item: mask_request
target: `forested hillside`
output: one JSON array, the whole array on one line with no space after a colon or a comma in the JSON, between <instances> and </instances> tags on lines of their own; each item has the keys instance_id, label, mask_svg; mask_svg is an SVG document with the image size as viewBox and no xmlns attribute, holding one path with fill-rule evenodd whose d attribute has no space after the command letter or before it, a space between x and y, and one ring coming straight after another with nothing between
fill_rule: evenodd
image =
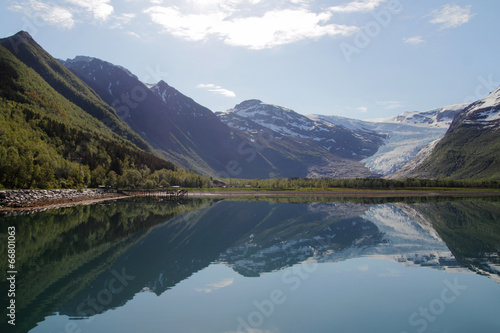
<instances>
[{"instance_id":1,"label":"forested hillside","mask_svg":"<svg viewBox=\"0 0 500 333\"><path fill-rule=\"evenodd\" d=\"M63 67L59 75L52 67L59 69L43 50L39 51L29 43L19 44L12 44L9 39L3 39L0 44L18 45L11 51L0 45L0 188L72 188L103 185L131 187L174 184L202 184L202 178L190 172L178 169L172 164L154 153L152 148L138 136L117 116L115 112L77 78ZM52 78L47 81L33 69L17 58L27 55L18 46L23 45L29 52L30 62L37 64L39 71ZM53 85L64 91L65 98ZM77 90L75 86L87 91Z\"/></svg>"}]
</instances>

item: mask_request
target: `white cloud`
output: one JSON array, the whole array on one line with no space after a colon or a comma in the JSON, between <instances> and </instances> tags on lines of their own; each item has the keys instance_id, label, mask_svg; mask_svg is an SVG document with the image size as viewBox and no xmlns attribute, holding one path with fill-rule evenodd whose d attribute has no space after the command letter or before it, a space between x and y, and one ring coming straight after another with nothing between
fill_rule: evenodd
<instances>
[{"instance_id":1,"label":"white cloud","mask_svg":"<svg viewBox=\"0 0 500 333\"><path fill-rule=\"evenodd\" d=\"M440 29L444 29L455 28L460 26L470 21L475 14L471 12L471 6L460 7L460 6L453 4L447 4L442 7L431 12L428 16L432 16L431 23L441 25Z\"/></svg>"},{"instance_id":2,"label":"white cloud","mask_svg":"<svg viewBox=\"0 0 500 333\"><path fill-rule=\"evenodd\" d=\"M341 5L337 6L330 7L329 10L333 12L349 13L358 12L369 12L374 10L380 5L387 0L366 0L364 1L355 1Z\"/></svg>"},{"instance_id":3,"label":"white cloud","mask_svg":"<svg viewBox=\"0 0 500 333\"><path fill-rule=\"evenodd\" d=\"M162 26L166 32L171 33L172 35L193 41L197 41L206 39L213 29L224 19L225 15L221 13L207 14L184 14L178 9L174 7L166 7L156 6L146 10L145 13L149 14L154 22Z\"/></svg>"},{"instance_id":4,"label":"white cloud","mask_svg":"<svg viewBox=\"0 0 500 333\"><path fill-rule=\"evenodd\" d=\"M376 103L381 106L388 110L397 109L403 107L404 105L402 102L398 101L377 101Z\"/></svg>"},{"instance_id":5,"label":"white cloud","mask_svg":"<svg viewBox=\"0 0 500 333\"><path fill-rule=\"evenodd\" d=\"M92 20L101 21L106 21L115 9L109 4L111 0L61 0L57 1L43 0L32 0L22 1L18 0L13 2L9 9L15 11L20 12L30 18L41 20L48 24L58 26L67 29L71 29L79 19L84 19L90 16Z\"/></svg>"},{"instance_id":6,"label":"white cloud","mask_svg":"<svg viewBox=\"0 0 500 333\"><path fill-rule=\"evenodd\" d=\"M356 110L360 112L365 113L368 111L368 108L364 106L360 106L362 107L358 107Z\"/></svg>"},{"instance_id":7,"label":"white cloud","mask_svg":"<svg viewBox=\"0 0 500 333\"><path fill-rule=\"evenodd\" d=\"M200 84L195 87L200 88L206 89L210 92L212 92L216 94L222 95L226 97L236 97L236 95L234 92L227 89L225 89L220 86L213 84Z\"/></svg>"},{"instance_id":8,"label":"white cloud","mask_svg":"<svg viewBox=\"0 0 500 333\"><path fill-rule=\"evenodd\" d=\"M136 33L131 31L127 31L126 34L127 34L136 38L142 39L140 38L142 38L141 35L140 35Z\"/></svg>"},{"instance_id":9,"label":"white cloud","mask_svg":"<svg viewBox=\"0 0 500 333\"><path fill-rule=\"evenodd\" d=\"M317 39L324 36L346 36L351 35L357 31L356 27L327 23L332 17L331 11L313 12L304 6L304 1L287 8L266 9L261 15L249 15L246 7L250 3L256 3L256 0L227 0L221 1L205 0L202 5L198 4L196 10L188 6L188 8L156 6L147 9L143 11L151 16L152 21L161 26L165 32L184 39L194 41L204 41L211 37L215 37L229 45L245 47L251 49L263 49L307 39ZM199 8L205 8L200 12Z\"/></svg>"},{"instance_id":10,"label":"white cloud","mask_svg":"<svg viewBox=\"0 0 500 333\"><path fill-rule=\"evenodd\" d=\"M415 46L425 43L425 39L424 41L421 36L415 36L413 37L403 38L403 41L408 44Z\"/></svg>"},{"instance_id":11,"label":"white cloud","mask_svg":"<svg viewBox=\"0 0 500 333\"><path fill-rule=\"evenodd\" d=\"M134 13L125 13L123 14L114 16L113 19L113 24L110 25L111 28L123 28L128 24L134 19L135 19L137 15Z\"/></svg>"},{"instance_id":12,"label":"white cloud","mask_svg":"<svg viewBox=\"0 0 500 333\"><path fill-rule=\"evenodd\" d=\"M108 19L109 16L113 13L114 9L110 4L110 0L65 0L64 2L74 5L76 9L79 7L83 9L92 14L93 18L100 21L104 21Z\"/></svg>"},{"instance_id":13,"label":"white cloud","mask_svg":"<svg viewBox=\"0 0 500 333\"><path fill-rule=\"evenodd\" d=\"M233 284L234 283L234 279L232 278L228 278L221 281L211 284L204 285L206 286L202 288L196 288L195 290L199 292L210 293L216 290L227 287Z\"/></svg>"},{"instance_id":14,"label":"white cloud","mask_svg":"<svg viewBox=\"0 0 500 333\"><path fill-rule=\"evenodd\" d=\"M325 24L331 17L331 13L327 12L319 13L314 13L302 8L296 9L274 10L266 13L261 17L250 17L241 19L237 19L230 22L223 22L222 29L220 33L221 38L229 45L240 46L246 47L252 49L262 49L287 44L306 39L317 39L324 36L347 36L353 34L358 28L344 26L335 24Z\"/></svg>"},{"instance_id":15,"label":"white cloud","mask_svg":"<svg viewBox=\"0 0 500 333\"><path fill-rule=\"evenodd\" d=\"M71 29L75 24L73 13L65 7L56 5L52 3L46 3L42 1L35 0L31 0L23 3L17 2L8 8L11 10L20 12L32 19L43 20L46 24L55 25L65 29Z\"/></svg>"}]
</instances>

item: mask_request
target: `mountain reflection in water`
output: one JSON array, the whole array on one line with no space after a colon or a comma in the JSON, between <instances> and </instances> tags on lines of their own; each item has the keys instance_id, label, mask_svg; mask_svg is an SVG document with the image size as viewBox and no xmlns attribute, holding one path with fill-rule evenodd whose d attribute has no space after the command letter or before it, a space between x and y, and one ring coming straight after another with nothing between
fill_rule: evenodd
<instances>
[{"instance_id":1,"label":"mountain reflection in water","mask_svg":"<svg viewBox=\"0 0 500 333\"><path fill-rule=\"evenodd\" d=\"M476 272L500 283L500 203L494 199L454 200L439 202L414 199L410 203L361 200L352 202L301 200L232 200L190 199L183 204L151 199L134 199L48 211L29 215L0 218L3 231L10 225L16 225L18 278L19 292L16 297L18 330L26 332L55 313L75 319L88 318L125 305L138 294L145 291L160 295L212 264L222 264L245 277L258 277L269 272L276 272L304 262L333 263L364 257L389 260L413 267L425 267L448 272ZM2 280L6 281L6 269L2 269ZM8 286L3 282L2 291Z\"/></svg>"}]
</instances>

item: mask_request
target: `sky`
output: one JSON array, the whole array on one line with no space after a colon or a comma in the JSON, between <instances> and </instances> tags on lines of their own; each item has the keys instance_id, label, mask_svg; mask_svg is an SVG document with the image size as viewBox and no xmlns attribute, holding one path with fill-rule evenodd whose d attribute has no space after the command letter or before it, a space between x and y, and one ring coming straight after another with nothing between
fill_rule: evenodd
<instances>
[{"instance_id":1,"label":"sky","mask_svg":"<svg viewBox=\"0 0 500 333\"><path fill-rule=\"evenodd\" d=\"M259 99L266 103L284 106L302 114L335 115L358 119L390 117L406 111L420 111L481 99L500 85L500 18L500 1L486 0L270 0L3 0L0 6L0 37L7 37L21 30L28 31L39 44L56 58L65 59L81 55L96 57L128 69L144 82L155 83L162 80L213 111L224 111L247 99Z\"/></svg>"}]
</instances>

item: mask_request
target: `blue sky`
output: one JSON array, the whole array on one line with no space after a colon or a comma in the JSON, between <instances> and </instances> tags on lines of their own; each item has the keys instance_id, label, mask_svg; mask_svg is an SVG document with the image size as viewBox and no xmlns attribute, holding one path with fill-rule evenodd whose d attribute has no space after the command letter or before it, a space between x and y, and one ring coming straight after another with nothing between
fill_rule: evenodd
<instances>
[{"instance_id":1,"label":"blue sky","mask_svg":"<svg viewBox=\"0 0 500 333\"><path fill-rule=\"evenodd\" d=\"M84 55L96 57L126 67L145 82L154 83L162 79L199 103L215 111L223 111L247 99L256 98L268 103L284 106L303 114L315 113L365 119L391 116L407 111L419 111L483 98L500 84L500 65L497 58L500 53L500 2L492 0L461 1L419 0L188 0L184 1L170 0L2 0L0 15L0 35L5 37L25 29L53 56L63 59Z\"/></svg>"}]
</instances>

